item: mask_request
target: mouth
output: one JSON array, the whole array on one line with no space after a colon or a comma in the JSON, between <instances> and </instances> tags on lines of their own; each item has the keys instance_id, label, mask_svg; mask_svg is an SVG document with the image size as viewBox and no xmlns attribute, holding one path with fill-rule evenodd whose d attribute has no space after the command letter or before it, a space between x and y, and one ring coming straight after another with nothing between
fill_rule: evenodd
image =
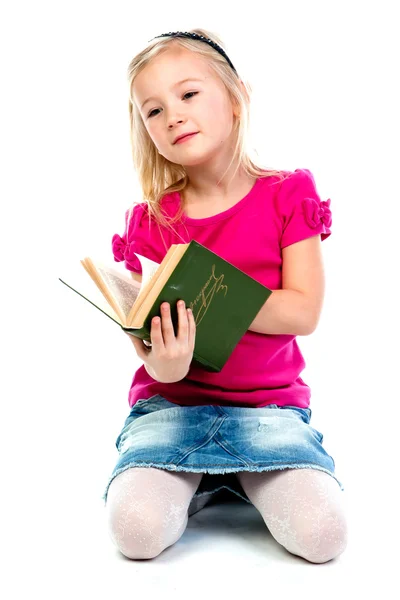
<instances>
[{"instance_id":1,"label":"mouth","mask_svg":"<svg viewBox=\"0 0 400 600\"><path fill-rule=\"evenodd\" d=\"M187 134L181 137L179 137L176 141L175 139L174 145L180 143L181 143L192 138L200 132L192 132L194 133Z\"/></svg>"}]
</instances>

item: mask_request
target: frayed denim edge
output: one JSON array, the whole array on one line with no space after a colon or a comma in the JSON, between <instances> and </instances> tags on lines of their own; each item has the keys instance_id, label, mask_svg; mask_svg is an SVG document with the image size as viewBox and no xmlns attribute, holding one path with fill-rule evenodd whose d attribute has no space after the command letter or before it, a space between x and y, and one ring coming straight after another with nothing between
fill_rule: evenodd
<instances>
[{"instance_id":1,"label":"frayed denim edge","mask_svg":"<svg viewBox=\"0 0 400 600\"><path fill-rule=\"evenodd\" d=\"M241 472L263 472L277 470L282 470L290 468L309 468L322 471L333 477L340 486L341 491L344 491L344 487L334 474L325 468L311 463L297 464L287 464L265 467L250 467L233 469L229 471L225 468L221 470L215 469L210 470L202 468L197 469L193 468L189 469L185 467L173 465L161 465L157 463L136 463L134 464L126 465L117 470L111 477L106 487L106 489L101 499L104 500L104 505L106 505L109 486L115 477L129 468L136 467L153 467L175 472L208 473L214 475ZM193 498L208 494L214 494L224 488L239 496L247 502L251 504L250 500L228 486L222 486L212 491L206 491L194 494Z\"/></svg>"}]
</instances>

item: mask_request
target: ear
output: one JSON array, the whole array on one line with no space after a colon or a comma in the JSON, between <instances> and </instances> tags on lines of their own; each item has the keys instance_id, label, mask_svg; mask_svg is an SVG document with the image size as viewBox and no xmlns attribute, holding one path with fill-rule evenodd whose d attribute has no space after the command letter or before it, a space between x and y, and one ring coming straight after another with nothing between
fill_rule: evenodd
<instances>
[{"instance_id":1,"label":"ear","mask_svg":"<svg viewBox=\"0 0 400 600\"><path fill-rule=\"evenodd\" d=\"M240 107L237 102L236 99L233 99L233 113L236 118L240 118ZM247 89L242 80L240 80L240 86L245 97L248 103L250 103L250 97Z\"/></svg>"}]
</instances>

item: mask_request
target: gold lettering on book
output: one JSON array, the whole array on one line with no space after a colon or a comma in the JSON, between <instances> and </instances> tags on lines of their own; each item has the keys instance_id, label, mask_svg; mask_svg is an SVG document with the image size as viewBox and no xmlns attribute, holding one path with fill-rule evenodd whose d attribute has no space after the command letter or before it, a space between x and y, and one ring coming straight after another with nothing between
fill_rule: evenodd
<instances>
[{"instance_id":1,"label":"gold lettering on book","mask_svg":"<svg viewBox=\"0 0 400 600\"><path fill-rule=\"evenodd\" d=\"M216 293L223 289L226 295L228 291L228 287L222 284L224 278L224 274L216 278L215 271L215 264L212 267L212 273L207 281L194 301L189 303L189 306L192 310L196 325L197 327L204 317Z\"/></svg>"}]
</instances>

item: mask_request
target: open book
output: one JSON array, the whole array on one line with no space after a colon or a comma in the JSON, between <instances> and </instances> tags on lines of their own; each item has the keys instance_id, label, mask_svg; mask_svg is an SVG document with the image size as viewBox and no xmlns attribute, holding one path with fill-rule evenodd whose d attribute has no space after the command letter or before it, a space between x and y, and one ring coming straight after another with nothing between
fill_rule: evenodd
<instances>
[{"instance_id":1,"label":"open book","mask_svg":"<svg viewBox=\"0 0 400 600\"><path fill-rule=\"evenodd\" d=\"M193 240L188 244L173 244L160 264L138 254L142 269L142 279L129 271L122 272L97 260L88 257L80 261L89 276L101 293L102 303L99 296L94 299L59 277L59 280L88 301L118 324L128 333L140 338L148 345L151 341L150 333L152 317L160 316L160 306L164 301L170 304L172 320L176 335L178 322L177 301L183 299L187 307L192 309L196 325L195 347L193 358L209 371L219 372L267 299L272 291L198 242Z\"/></svg>"}]
</instances>

